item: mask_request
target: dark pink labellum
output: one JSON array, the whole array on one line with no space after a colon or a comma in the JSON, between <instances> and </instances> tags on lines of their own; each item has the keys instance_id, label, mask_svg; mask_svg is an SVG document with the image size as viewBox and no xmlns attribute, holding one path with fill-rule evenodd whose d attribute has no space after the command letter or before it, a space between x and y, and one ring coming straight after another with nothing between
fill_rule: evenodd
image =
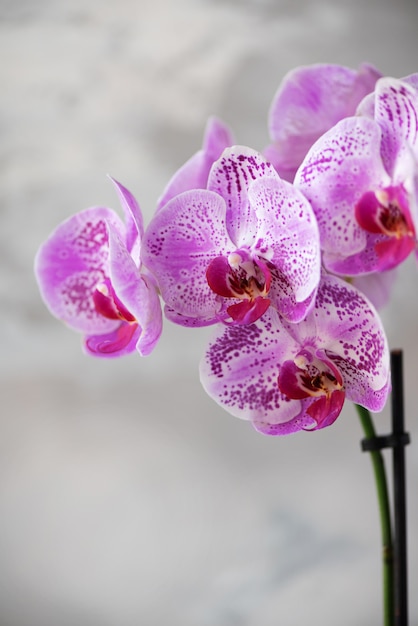
<instances>
[{"instance_id":1,"label":"dark pink labellum","mask_svg":"<svg viewBox=\"0 0 418 626\"><path fill-rule=\"evenodd\" d=\"M261 259L251 257L247 250L242 249L231 253L228 257L220 256L212 260L207 269L206 276L209 285L213 292L225 298L232 298L241 300L241 302L228 306L227 311L234 321L241 324L253 323L263 315L270 305L270 301L266 296L269 292L271 281L271 274L265 262Z\"/></svg>"},{"instance_id":2,"label":"dark pink labellum","mask_svg":"<svg viewBox=\"0 0 418 626\"><path fill-rule=\"evenodd\" d=\"M93 293L93 300L97 312L110 319L120 319L129 322L135 322L135 318L126 308L116 295L109 279L107 277L104 281L97 285Z\"/></svg>"},{"instance_id":3,"label":"dark pink labellum","mask_svg":"<svg viewBox=\"0 0 418 626\"><path fill-rule=\"evenodd\" d=\"M92 354L99 356L116 356L121 353L127 348L138 332L139 328L138 324L130 324L123 321L120 326L112 333L87 337L85 341L87 350Z\"/></svg>"},{"instance_id":4,"label":"dark pink labellum","mask_svg":"<svg viewBox=\"0 0 418 626\"><path fill-rule=\"evenodd\" d=\"M219 256L212 260L207 269L206 274L207 280L210 287L214 293L223 297L237 297L236 293L232 291L229 278L231 271L227 258L223 256Z\"/></svg>"},{"instance_id":5,"label":"dark pink labellum","mask_svg":"<svg viewBox=\"0 0 418 626\"><path fill-rule=\"evenodd\" d=\"M329 426L337 419L342 410L345 398L345 391L337 389L329 395L323 396L311 404L307 411L307 412L317 423L315 430Z\"/></svg>"},{"instance_id":6,"label":"dark pink labellum","mask_svg":"<svg viewBox=\"0 0 418 626\"><path fill-rule=\"evenodd\" d=\"M414 225L410 214L408 196L404 186L400 185L375 191L367 191L359 200L355 208L356 220L363 229L372 234L380 235L385 238L375 243L375 251L379 258L379 270L390 269L403 261L416 246L416 235Z\"/></svg>"},{"instance_id":7,"label":"dark pink labellum","mask_svg":"<svg viewBox=\"0 0 418 626\"><path fill-rule=\"evenodd\" d=\"M266 312L270 305L270 301L268 298L258 297L254 300L244 300L227 308L227 311L234 321L241 324L250 324L256 321Z\"/></svg>"},{"instance_id":8,"label":"dark pink labellum","mask_svg":"<svg viewBox=\"0 0 418 626\"><path fill-rule=\"evenodd\" d=\"M401 238L393 238L378 242L375 245L376 252L379 258L378 271L383 271L392 269L399 265L404 260L408 257L411 252L415 249L416 245L415 239L408 237L403 237Z\"/></svg>"},{"instance_id":9,"label":"dark pink labellum","mask_svg":"<svg viewBox=\"0 0 418 626\"><path fill-rule=\"evenodd\" d=\"M278 385L281 392L291 399L296 399L300 400L312 398L318 398L310 404L306 411L317 422L316 429L321 428L333 423L340 413L344 403L345 395L341 373L335 365L329 360L322 360L307 350L301 350L293 361L289 360L284 362L280 369L278 380Z\"/></svg>"}]
</instances>

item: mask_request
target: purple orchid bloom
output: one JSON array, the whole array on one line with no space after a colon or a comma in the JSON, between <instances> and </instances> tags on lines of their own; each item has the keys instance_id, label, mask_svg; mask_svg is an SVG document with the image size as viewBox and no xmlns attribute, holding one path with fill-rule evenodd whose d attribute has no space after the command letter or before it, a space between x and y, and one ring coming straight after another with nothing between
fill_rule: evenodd
<instances>
[{"instance_id":1,"label":"purple orchid bloom","mask_svg":"<svg viewBox=\"0 0 418 626\"><path fill-rule=\"evenodd\" d=\"M378 80L373 103L373 118L364 114L341 121L318 140L310 150L295 177L295 184L311 202L318 220L325 267L332 272L350 276L388 270L398 266L416 247L417 219L418 143L416 122L418 115L418 92L408 84L390 77ZM369 96L358 111L371 113Z\"/></svg>"},{"instance_id":2,"label":"purple orchid bloom","mask_svg":"<svg viewBox=\"0 0 418 626\"><path fill-rule=\"evenodd\" d=\"M101 357L114 357L130 353L136 348L141 355L148 355L156 345L162 330L162 315L158 293L152 278L142 271L140 256L141 239L143 235L143 223L140 208L132 194L118 182L113 180L125 214L126 226L113 210L103 207L89 208L71 217L60 225L40 248L35 259L35 272L41 294L51 313L75 330L84 334L84 347L87 353Z\"/></svg>"},{"instance_id":3,"label":"purple orchid bloom","mask_svg":"<svg viewBox=\"0 0 418 626\"><path fill-rule=\"evenodd\" d=\"M283 435L302 430L317 430L331 425L341 413L345 398L374 411L381 411L390 390L389 350L382 324L374 308L361 292L338 277L325 274L321 280L314 309L300 324L290 324L278 316L274 310L269 310L264 317L248 327L226 325L217 327L215 336L210 343L200 367L201 381L207 393L233 416L251 421L257 430L267 435Z\"/></svg>"},{"instance_id":4,"label":"purple orchid bloom","mask_svg":"<svg viewBox=\"0 0 418 626\"><path fill-rule=\"evenodd\" d=\"M417 118L418 98L418 74L413 74L400 79L384 77L377 81L374 91L364 98L357 108L356 114L374 119L381 129L382 133L381 147L383 160L389 174L393 174L399 153L408 148L412 151L416 159L418 159L418 122Z\"/></svg>"},{"instance_id":5,"label":"purple orchid bloom","mask_svg":"<svg viewBox=\"0 0 418 626\"><path fill-rule=\"evenodd\" d=\"M209 175L207 189L187 191L173 198L156 214L146 230L143 243L143 260L157 280L166 308L166 316L176 323L187 326L202 326L229 319L238 324L250 324L263 315L270 305L293 323L303 319L313 305L320 274L319 238L316 221L310 205L300 192L287 182L281 181L274 169L258 152L246 147L235 146L225 150L221 157L213 166Z\"/></svg>"},{"instance_id":6,"label":"purple orchid bloom","mask_svg":"<svg viewBox=\"0 0 418 626\"><path fill-rule=\"evenodd\" d=\"M295 68L286 75L274 97L269 112L269 131L272 142L263 152L267 158L275 167L281 177L292 182L296 172L309 149L318 138L342 119L354 115L358 105L367 94L373 91L377 79L381 77L381 73L370 64L362 64L357 71L347 67L330 64L317 64Z\"/></svg>"},{"instance_id":7,"label":"purple orchid bloom","mask_svg":"<svg viewBox=\"0 0 418 626\"><path fill-rule=\"evenodd\" d=\"M215 116L211 116L208 120L205 130L202 149L197 152L176 172L167 185L159 199L157 205L157 211L171 199L177 195L187 190L194 189L206 189L208 178L210 170L213 164L221 155L224 149L233 145L234 142L232 133L230 129L225 123Z\"/></svg>"}]
</instances>

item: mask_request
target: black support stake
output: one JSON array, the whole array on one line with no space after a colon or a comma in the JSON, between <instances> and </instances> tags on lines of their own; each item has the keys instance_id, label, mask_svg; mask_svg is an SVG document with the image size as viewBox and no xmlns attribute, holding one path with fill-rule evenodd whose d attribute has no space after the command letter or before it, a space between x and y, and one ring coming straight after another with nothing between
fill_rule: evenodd
<instances>
[{"instance_id":1,"label":"black support stake","mask_svg":"<svg viewBox=\"0 0 418 626\"><path fill-rule=\"evenodd\" d=\"M392 392L391 398L392 420L392 437L396 443L392 446L393 454L393 496L394 518L394 594L395 626L408 626L408 587L407 564L407 525L406 502L405 453L405 446L409 441L409 437L404 431L404 407L403 384L403 359L401 350L392 350L391 356Z\"/></svg>"}]
</instances>

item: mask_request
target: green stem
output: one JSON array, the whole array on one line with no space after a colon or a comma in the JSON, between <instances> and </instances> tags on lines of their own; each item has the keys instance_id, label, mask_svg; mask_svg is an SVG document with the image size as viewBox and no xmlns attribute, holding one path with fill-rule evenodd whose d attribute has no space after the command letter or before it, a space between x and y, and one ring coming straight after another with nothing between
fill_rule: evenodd
<instances>
[{"instance_id":1,"label":"green stem","mask_svg":"<svg viewBox=\"0 0 418 626\"><path fill-rule=\"evenodd\" d=\"M383 582L383 596L384 626L394 626L394 619L393 554L391 520L390 507L386 475L383 455L379 449L370 451L376 486L381 527L382 544ZM366 440L376 438L376 434L370 412L362 406L355 405L358 413Z\"/></svg>"}]
</instances>

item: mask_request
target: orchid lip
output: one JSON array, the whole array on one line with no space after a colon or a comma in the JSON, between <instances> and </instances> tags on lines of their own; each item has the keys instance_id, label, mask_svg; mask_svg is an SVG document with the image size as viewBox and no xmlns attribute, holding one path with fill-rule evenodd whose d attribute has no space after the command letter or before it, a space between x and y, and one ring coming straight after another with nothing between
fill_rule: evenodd
<instances>
[{"instance_id":1,"label":"orchid lip","mask_svg":"<svg viewBox=\"0 0 418 626\"><path fill-rule=\"evenodd\" d=\"M336 366L329 360L324 361L313 354L308 350L301 350L293 360L286 361L281 368L278 381L279 387L282 393L293 399L298 399L310 397L319 397L323 396L330 397L334 392L343 390L343 381L340 372Z\"/></svg>"},{"instance_id":2,"label":"orchid lip","mask_svg":"<svg viewBox=\"0 0 418 626\"><path fill-rule=\"evenodd\" d=\"M108 278L97 285L93 293L93 299L95 308L97 312L107 318L112 319L119 320L130 323L136 323L136 319L126 308L116 295L116 294Z\"/></svg>"},{"instance_id":3,"label":"orchid lip","mask_svg":"<svg viewBox=\"0 0 418 626\"><path fill-rule=\"evenodd\" d=\"M225 298L233 298L243 301L229 307L228 311L238 307L241 313L231 314L235 320L247 318L248 311L252 308L253 312L258 311L254 318L250 315L252 322L259 318L269 306L270 302L266 297L270 289L271 275L266 263L261 259L252 257L246 249L232 251L228 256L219 256L211 261L206 271L206 278L210 287L214 293ZM247 302L244 315L243 303ZM260 300L266 298L265 302L261 305Z\"/></svg>"},{"instance_id":4,"label":"orchid lip","mask_svg":"<svg viewBox=\"0 0 418 626\"><path fill-rule=\"evenodd\" d=\"M372 191L365 192L355 206L355 216L360 227L375 238L374 245L374 250L378 260L377 269L383 271L395 267L403 261L416 246L416 232L410 209L410 200L407 192L403 185L398 185Z\"/></svg>"},{"instance_id":5,"label":"orchid lip","mask_svg":"<svg viewBox=\"0 0 418 626\"><path fill-rule=\"evenodd\" d=\"M316 424L312 429L322 428L336 419L342 409L346 397L341 374L337 367L327 357L323 358L307 349L302 349L293 360L284 361L279 373L278 385L281 392L291 399L308 401L309 405L305 411L315 420Z\"/></svg>"},{"instance_id":6,"label":"orchid lip","mask_svg":"<svg viewBox=\"0 0 418 626\"><path fill-rule=\"evenodd\" d=\"M403 237L415 238L415 229L410 214L408 196L406 191L402 185L395 187L389 187L367 192L362 196L356 206L355 212L357 220L361 227L370 233L381 234L399 239Z\"/></svg>"}]
</instances>

